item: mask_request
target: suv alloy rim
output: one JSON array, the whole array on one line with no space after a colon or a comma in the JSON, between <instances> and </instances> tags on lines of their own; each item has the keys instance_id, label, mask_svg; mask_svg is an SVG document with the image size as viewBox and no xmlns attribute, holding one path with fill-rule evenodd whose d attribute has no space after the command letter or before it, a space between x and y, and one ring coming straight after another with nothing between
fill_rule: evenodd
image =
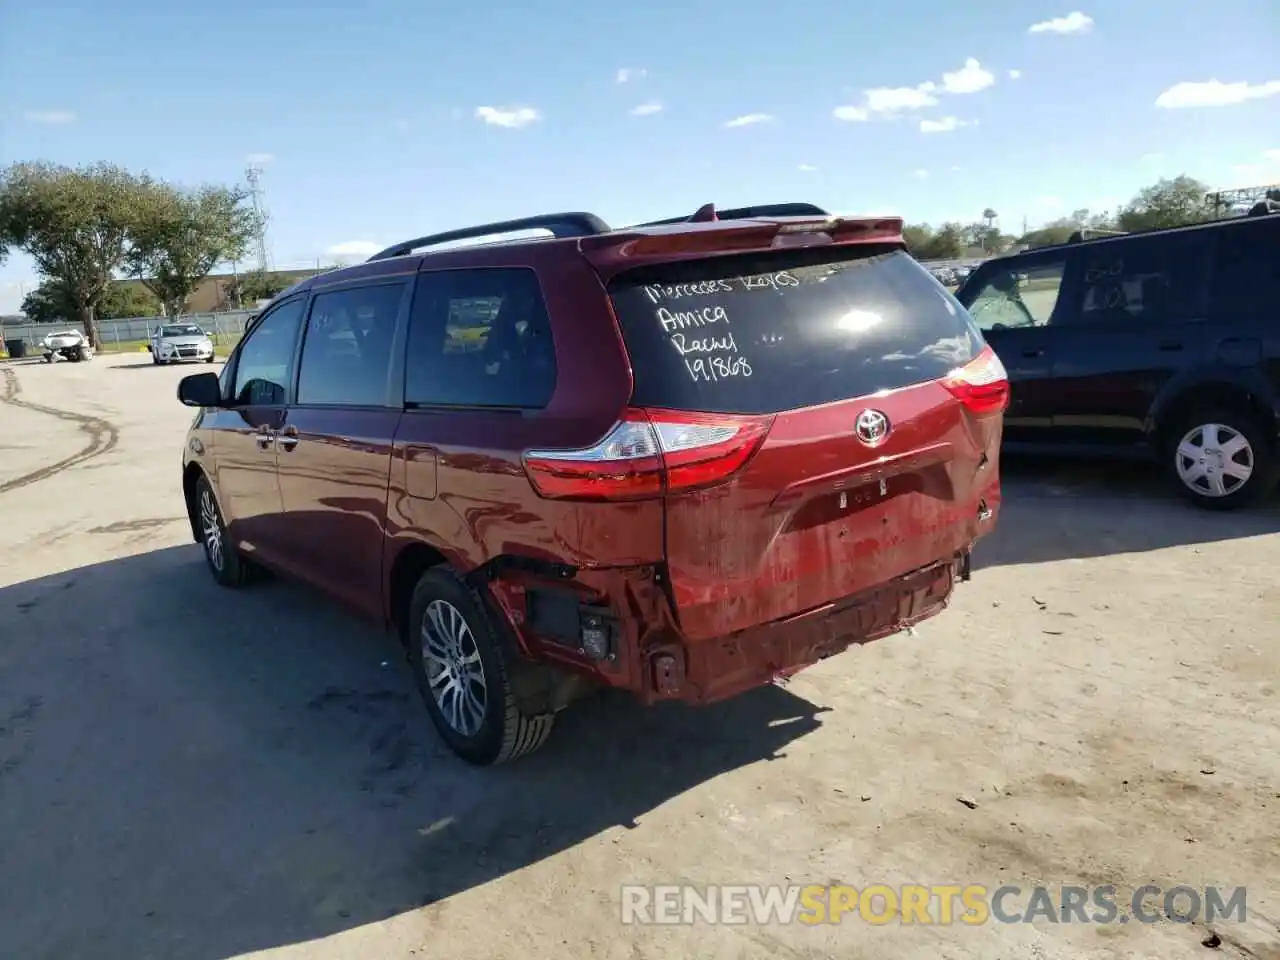
<instances>
[{"instance_id":1,"label":"suv alloy rim","mask_svg":"<svg viewBox=\"0 0 1280 960\"><path fill-rule=\"evenodd\" d=\"M422 657L432 697L443 716L453 729L463 736L474 736L482 726L487 708L487 687L480 653L470 627L461 612L446 600L434 600L428 605L423 618L421 633Z\"/></svg>"},{"instance_id":2,"label":"suv alloy rim","mask_svg":"<svg viewBox=\"0 0 1280 960\"><path fill-rule=\"evenodd\" d=\"M204 537L204 543L209 561L215 570L221 571L223 564L223 539L216 506L210 491L206 489L201 492L200 505L201 524Z\"/></svg>"},{"instance_id":3,"label":"suv alloy rim","mask_svg":"<svg viewBox=\"0 0 1280 960\"><path fill-rule=\"evenodd\" d=\"M1242 488L1251 478L1255 464L1254 452L1247 438L1232 426L1208 422L1194 427L1186 433L1178 445L1175 455L1178 476L1187 487L1199 495L1216 498L1227 496Z\"/></svg>"}]
</instances>

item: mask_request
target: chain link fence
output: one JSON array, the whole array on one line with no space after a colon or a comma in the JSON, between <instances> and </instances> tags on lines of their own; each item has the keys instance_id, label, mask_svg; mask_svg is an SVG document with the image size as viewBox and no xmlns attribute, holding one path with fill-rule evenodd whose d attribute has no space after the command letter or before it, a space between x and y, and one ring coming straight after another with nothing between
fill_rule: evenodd
<instances>
[{"instance_id":1,"label":"chain link fence","mask_svg":"<svg viewBox=\"0 0 1280 960\"><path fill-rule=\"evenodd\" d=\"M145 317L98 320L98 327L101 340L100 348L108 351L141 347L148 342L155 328L166 323L193 323L202 327L211 337L216 345L232 345L242 336L248 320L255 312L246 310L218 313L191 314L175 319L160 317ZM77 322L63 322L47 324L0 322L0 346L8 347L7 353L14 353L10 343L20 341L24 343L28 354L33 353L42 340L50 333L69 328L81 330Z\"/></svg>"}]
</instances>

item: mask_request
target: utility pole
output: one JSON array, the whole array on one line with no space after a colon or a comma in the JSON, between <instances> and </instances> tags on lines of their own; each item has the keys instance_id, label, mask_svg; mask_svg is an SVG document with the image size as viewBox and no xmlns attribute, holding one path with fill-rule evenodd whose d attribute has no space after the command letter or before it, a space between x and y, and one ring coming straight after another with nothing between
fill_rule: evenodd
<instances>
[{"instance_id":1,"label":"utility pole","mask_svg":"<svg viewBox=\"0 0 1280 960\"><path fill-rule=\"evenodd\" d=\"M261 183L262 168L251 164L246 171L246 179L250 188L250 194L254 211L258 219L256 242L258 259L258 269L265 274L271 272L271 266L267 241L266 225L268 217L263 190Z\"/></svg>"}]
</instances>

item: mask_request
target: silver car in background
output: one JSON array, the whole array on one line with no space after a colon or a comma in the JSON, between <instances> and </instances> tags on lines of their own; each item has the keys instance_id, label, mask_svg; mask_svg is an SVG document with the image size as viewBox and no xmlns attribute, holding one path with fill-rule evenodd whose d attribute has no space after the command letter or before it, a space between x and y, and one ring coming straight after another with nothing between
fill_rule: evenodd
<instances>
[{"instance_id":1,"label":"silver car in background","mask_svg":"<svg viewBox=\"0 0 1280 960\"><path fill-rule=\"evenodd\" d=\"M178 323L159 326L154 332L148 348L152 354L154 363L158 365L187 360L205 361L212 364L215 359L213 342L209 336L199 325Z\"/></svg>"}]
</instances>

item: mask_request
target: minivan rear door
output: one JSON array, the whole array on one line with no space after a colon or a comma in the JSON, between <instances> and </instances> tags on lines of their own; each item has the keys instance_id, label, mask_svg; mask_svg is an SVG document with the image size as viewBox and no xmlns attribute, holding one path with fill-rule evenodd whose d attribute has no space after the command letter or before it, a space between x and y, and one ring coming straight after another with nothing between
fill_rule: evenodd
<instances>
[{"instance_id":1,"label":"minivan rear door","mask_svg":"<svg viewBox=\"0 0 1280 960\"><path fill-rule=\"evenodd\" d=\"M666 496L666 555L680 628L692 639L719 636L820 608L941 560L950 560L969 545L999 500L995 466L1005 391L997 408L974 413L957 397L955 373L977 362L1000 367L962 306L896 243L876 243L768 250L645 266L617 275L608 286L634 370L633 407L644 409L655 423L697 420L698 429L713 429L718 416L733 430L756 421L747 434L764 437L747 463L722 482L669 489Z\"/></svg>"}]
</instances>

